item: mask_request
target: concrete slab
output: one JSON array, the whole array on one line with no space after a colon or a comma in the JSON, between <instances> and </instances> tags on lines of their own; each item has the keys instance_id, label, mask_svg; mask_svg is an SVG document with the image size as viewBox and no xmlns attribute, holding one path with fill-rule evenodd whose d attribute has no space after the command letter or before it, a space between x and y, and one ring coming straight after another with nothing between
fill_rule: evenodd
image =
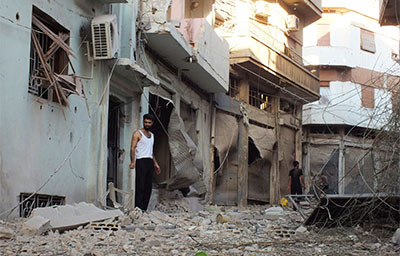
<instances>
[{"instance_id":1,"label":"concrete slab","mask_svg":"<svg viewBox=\"0 0 400 256\"><path fill-rule=\"evenodd\" d=\"M31 216L40 216L46 218L50 220L50 224L53 230L62 230L71 229L79 226L84 225L90 222L97 221L118 217L123 215L122 211L118 210L103 210L98 208L92 204L89 204L84 202L80 202L80 203L73 205L58 206L38 208L34 209Z\"/></svg>"}]
</instances>

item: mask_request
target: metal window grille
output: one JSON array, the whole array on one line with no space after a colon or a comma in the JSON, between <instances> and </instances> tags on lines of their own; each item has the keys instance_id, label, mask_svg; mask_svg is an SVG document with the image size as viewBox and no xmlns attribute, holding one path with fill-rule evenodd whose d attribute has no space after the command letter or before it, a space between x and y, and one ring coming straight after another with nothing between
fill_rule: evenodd
<instances>
[{"instance_id":1,"label":"metal window grille","mask_svg":"<svg viewBox=\"0 0 400 256\"><path fill-rule=\"evenodd\" d=\"M266 111L271 112L271 105L269 101L269 97L265 92L261 91L260 90L253 87L250 87L249 98L249 104L258 108Z\"/></svg>"},{"instance_id":2,"label":"metal window grille","mask_svg":"<svg viewBox=\"0 0 400 256\"><path fill-rule=\"evenodd\" d=\"M36 194L27 200L26 200L30 195L31 197L31 193L20 193L19 199L20 203L25 202L20 205L19 213L20 211L20 217L25 217L23 218L29 217L33 209L41 207L46 207L56 205L65 205L65 197L61 196L51 195L40 194Z\"/></svg>"},{"instance_id":3,"label":"metal window grille","mask_svg":"<svg viewBox=\"0 0 400 256\"><path fill-rule=\"evenodd\" d=\"M42 69L38 54L34 47L33 42L31 42L30 65L30 81L29 85L28 92L40 97L48 99L49 92L45 89L49 86L49 80L48 82ZM37 30L37 29L34 25L32 28L36 33L41 47L45 53L46 53L50 46L52 41L48 36ZM48 63L50 66L51 70L54 70L54 55L49 58Z\"/></svg>"}]
</instances>

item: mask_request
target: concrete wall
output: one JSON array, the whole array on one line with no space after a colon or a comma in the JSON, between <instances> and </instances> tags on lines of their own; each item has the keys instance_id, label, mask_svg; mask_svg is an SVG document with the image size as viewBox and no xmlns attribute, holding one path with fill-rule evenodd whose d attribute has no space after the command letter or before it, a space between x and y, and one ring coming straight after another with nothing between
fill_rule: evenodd
<instances>
[{"instance_id":1,"label":"concrete wall","mask_svg":"<svg viewBox=\"0 0 400 256\"><path fill-rule=\"evenodd\" d=\"M104 14L105 7L97 1L67 1L25 0L17 1L5 0L0 2L0 86L4 93L0 95L0 173L0 213L16 205L18 201L17 196L22 192L34 192L40 189L38 193L66 196L66 203L85 201L93 202L105 193L107 161L107 142L108 104L109 88L107 84L114 61L95 61L93 67L88 60L85 42L90 38L90 21L94 16ZM33 4L70 31L69 43L77 58L72 60L77 74L88 78L83 80L91 115L89 117L84 98L72 94L68 98L70 105L69 109L56 103L41 99L28 93L30 56L32 4ZM131 129L137 128L138 102L135 101L124 107L129 110L129 122L121 139L124 150L129 148ZM128 165L127 154L124 155L124 164ZM124 175L129 175L125 167ZM124 55L133 56L125 51ZM65 120L61 110L65 111ZM128 187L126 183L121 187Z\"/></svg>"}]
</instances>

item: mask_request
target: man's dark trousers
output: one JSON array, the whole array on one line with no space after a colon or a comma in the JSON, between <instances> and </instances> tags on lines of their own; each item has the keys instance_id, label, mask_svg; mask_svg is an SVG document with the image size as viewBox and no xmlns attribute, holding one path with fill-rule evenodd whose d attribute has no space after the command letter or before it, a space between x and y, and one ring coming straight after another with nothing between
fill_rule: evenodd
<instances>
[{"instance_id":1,"label":"man's dark trousers","mask_svg":"<svg viewBox=\"0 0 400 256\"><path fill-rule=\"evenodd\" d=\"M136 180L135 203L135 207L138 207L144 211L147 210L152 190L152 180L154 169L154 163L152 158L143 158L141 159L137 159L135 167L136 171Z\"/></svg>"}]
</instances>

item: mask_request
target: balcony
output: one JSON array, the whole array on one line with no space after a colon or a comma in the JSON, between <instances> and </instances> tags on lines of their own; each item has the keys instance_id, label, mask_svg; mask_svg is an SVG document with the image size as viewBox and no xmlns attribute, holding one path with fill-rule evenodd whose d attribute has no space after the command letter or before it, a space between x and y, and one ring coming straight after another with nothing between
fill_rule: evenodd
<instances>
[{"instance_id":1,"label":"balcony","mask_svg":"<svg viewBox=\"0 0 400 256\"><path fill-rule=\"evenodd\" d=\"M231 46L231 64L239 64L246 67L246 69L252 70L256 73L267 78L269 73L288 83L286 89L302 98L304 102L313 101L319 99L319 78L308 70L305 66L305 62L300 55L286 47L283 43L264 31L266 30L255 21L250 20L247 27L247 31L241 29L241 36L227 36L226 38ZM261 72L259 67L262 67Z\"/></svg>"},{"instance_id":2,"label":"balcony","mask_svg":"<svg viewBox=\"0 0 400 256\"><path fill-rule=\"evenodd\" d=\"M296 15L299 17L301 17L304 22L304 26L306 26L312 23L320 18L322 14L321 0L282 0L282 2L286 4L289 8L294 10Z\"/></svg>"},{"instance_id":3,"label":"balcony","mask_svg":"<svg viewBox=\"0 0 400 256\"><path fill-rule=\"evenodd\" d=\"M167 7L145 11L150 19L151 28L144 32L148 47L170 65L181 71L183 75L194 83L207 93L227 92L228 88L229 70L229 45L225 40L217 35L213 29L204 18L188 19L183 19L171 21L167 19Z\"/></svg>"}]
</instances>

